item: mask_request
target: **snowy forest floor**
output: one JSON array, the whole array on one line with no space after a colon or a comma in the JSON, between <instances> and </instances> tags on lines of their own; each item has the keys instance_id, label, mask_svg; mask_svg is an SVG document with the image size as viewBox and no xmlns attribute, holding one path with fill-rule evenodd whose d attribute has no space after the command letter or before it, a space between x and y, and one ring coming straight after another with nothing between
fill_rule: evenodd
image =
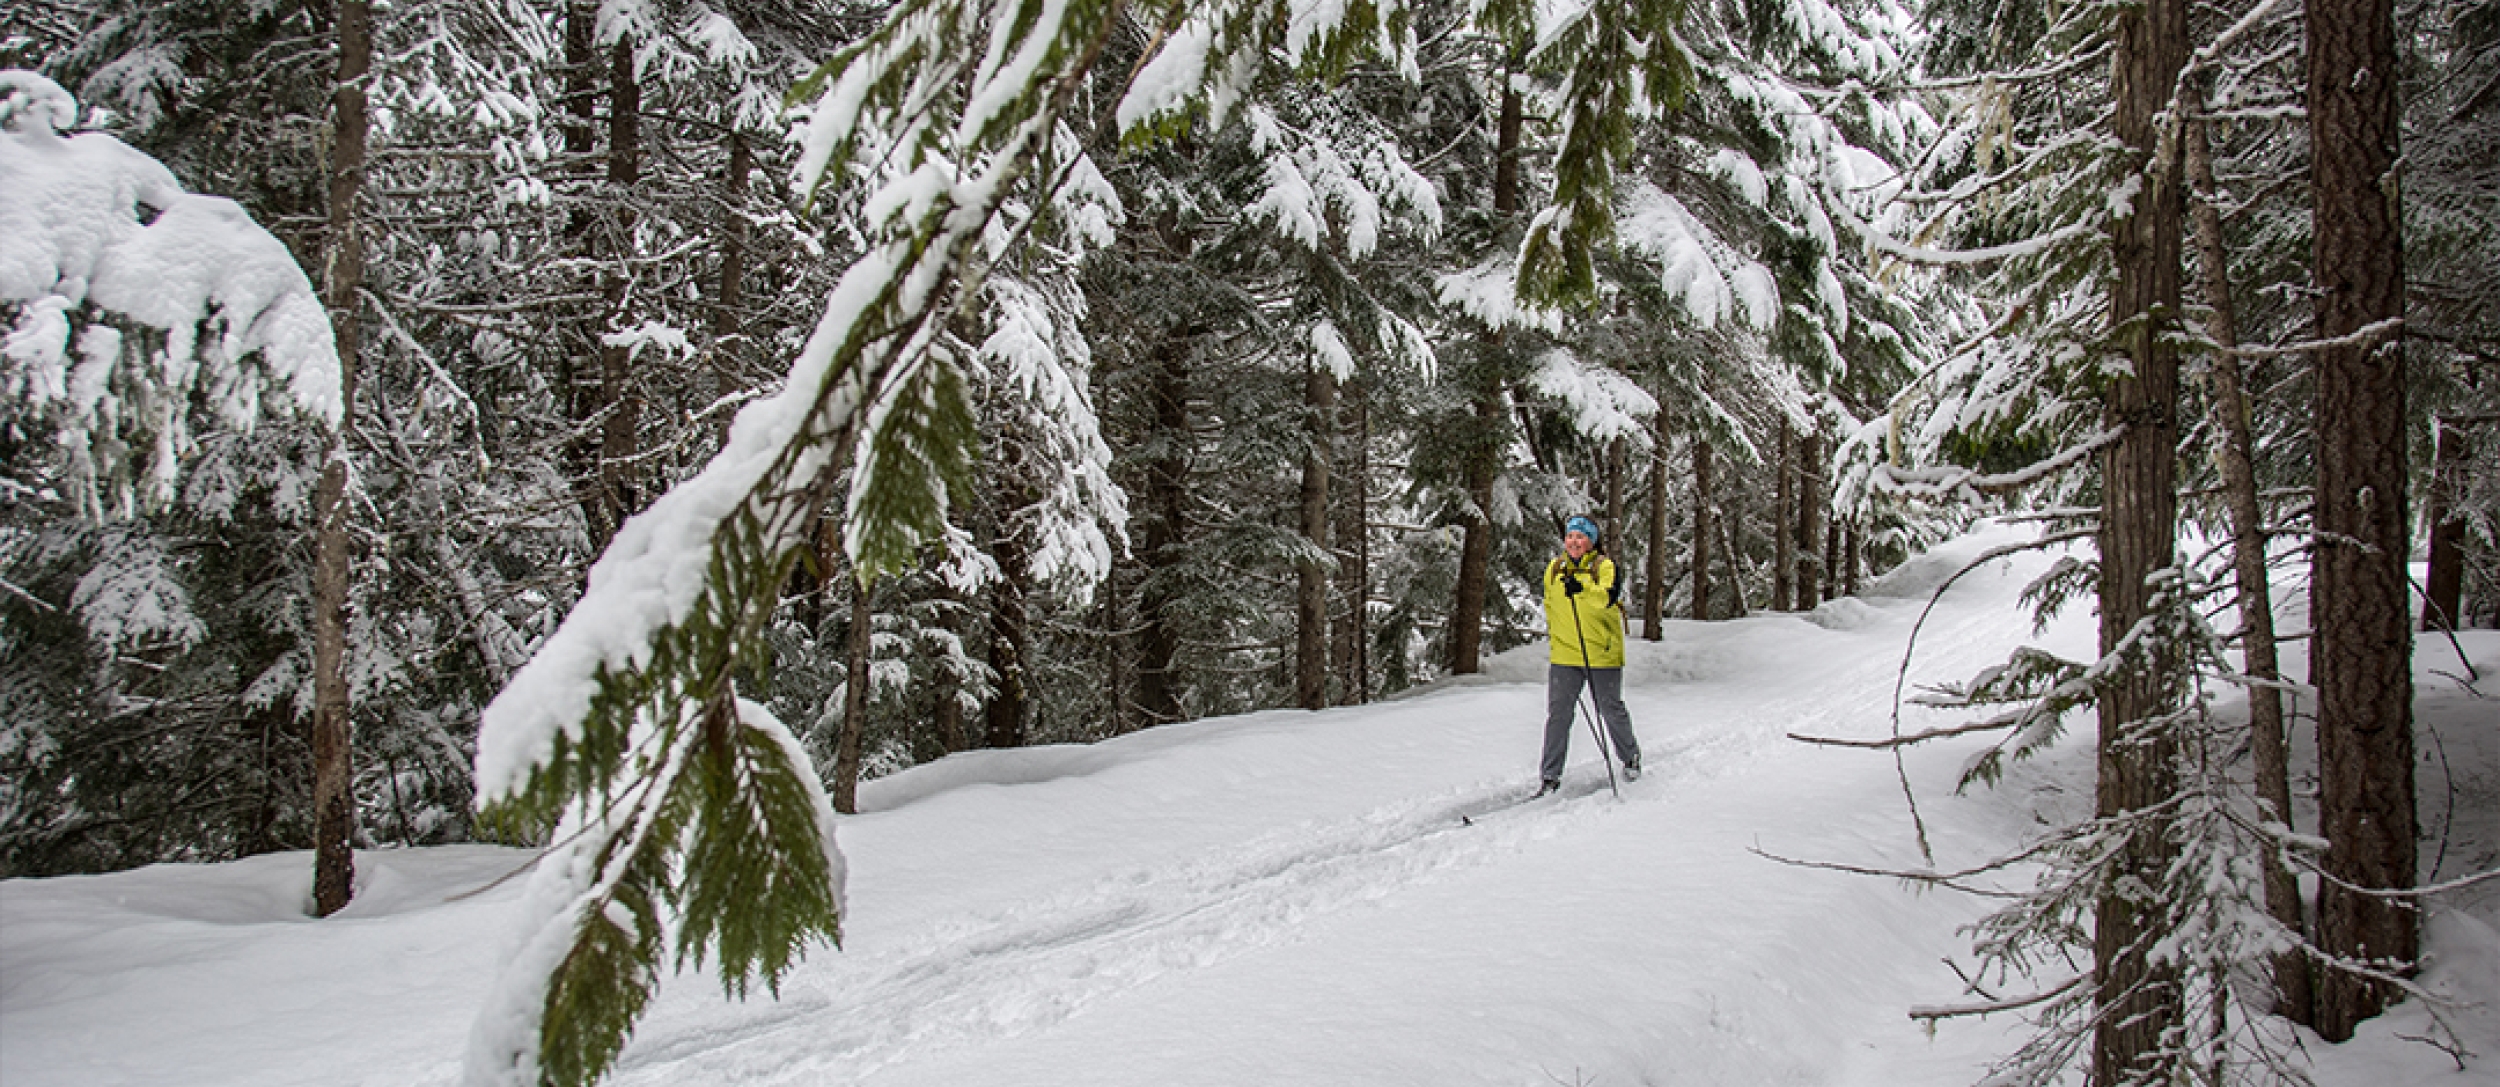
<instances>
[{"instance_id":1,"label":"snowy forest floor","mask_svg":"<svg viewBox=\"0 0 2500 1087\"><path fill-rule=\"evenodd\" d=\"M1993 789L1952 786L1982 736L1888 754L1804 745L1788 735L1889 736L1896 674L1927 595L1964 561L2017 535L1987 528L1894 571L1864 595L1805 614L1669 625L1663 642L1634 642L1626 692L1650 774L1613 796L1583 728L1563 795L1512 806L1532 785L1542 709L1542 643L1496 657L1485 673L1370 706L1201 720L1086 747L969 752L868 784L838 833L850 867L845 947L817 949L773 997L727 1000L708 976L671 977L621 1060L617 1085L1133 1085L1830 1085L1964 1087L2021 1036L2011 1016L1921 1028L1906 1009L1967 999L1949 967L1984 900L1771 859L1919 868L1905 777L1944 870L1985 859L2091 806L2091 723ZM524 851L463 846L360 853L358 897L339 918L308 920L309 855L0 883L0 1082L12 1087L391 1087L456 1083L466 1036L513 931ZM2491 1084L2500 1068L2500 880L2446 894L2429 911L2427 987L2459 1002L2448 1014L2474 1055L2458 1060L2426 1043L2426 1011L2405 1005L2338 1047L2307 1038L2305 1062L2320 1087ZM2500 710L2460 688L2458 652L2445 637L2424 637L2418 654L2423 860L2441 880L2500 867ZM2046 557L2004 559L1955 583L1920 634L1908 667L1911 684L1964 679L2024 641L2073 658L2090 655L2092 618L2078 607L2035 635L2017 596ZM2462 638L2485 692L2500 692L2500 632ZM1905 730L1946 721L1907 706Z\"/></svg>"}]
</instances>

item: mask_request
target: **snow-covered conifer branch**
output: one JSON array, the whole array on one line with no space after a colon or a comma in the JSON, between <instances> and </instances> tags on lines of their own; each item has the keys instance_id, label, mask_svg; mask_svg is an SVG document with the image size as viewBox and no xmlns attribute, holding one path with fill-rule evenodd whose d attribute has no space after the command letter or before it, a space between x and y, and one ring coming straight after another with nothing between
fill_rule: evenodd
<instances>
[{"instance_id":1,"label":"snow-covered conifer branch","mask_svg":"<svg viewBox=\"0 0 2500 1087\"><path fill-rule=\"evenodd\" d=\"M791 92L809 111L797 178L806 192L834 182L864 189L849 222L866 251L842 276L778 396L747 405L713 463L626 522L593 570L583 599L484 714L477 765L480 799L529 821L584 824L682 790L654 785L657 768L684 767L685 791L751 801L678 811L685 832L652 837L647 876L602 893L598 866L572 865L543 876L552 889L534 897L532 924L553 947L567 941L581 954L517 961L504 1004L481 1023L470 1078L480 1084L578 1083L600 1073L649 993L639 981L662 950L654 937L613 948L608 903L647 917L627 892L655 894L761 868L791 873L769 897L706 913L698 890L661 898L685 908L678 957L700 959L709 945L736 959L723 981L740 990L751 972L772 985L808 940L839 933L839 896L816 892L840 871L827 820L807 816L823 799L798 789L767 797L713 756L733 733L734 674L750 660L787 575L848 468L843 539L861 581L898 566L944 530L949 493L966 473L975 430L963 371L970 363L949 325L979 304L984 269L1033 226L1026 209L1057 205L1064 181L1094 176L1080 154L1035 170L1065 128L1058 121L1125 9L1120 0L913 0ZM1375 40L1399 25L1378 7L1315 5L1296 26L1294 41L1324 52L1342 40ZM748 745L753 774L812 778L796 743ZM1282 5L1239 5L1233 27L1267 43ZM1227 75L1200 70L1178 85L1182 102L1224 95ZM1027 387L1046 396L1065 396L1065 379L1034 372ZM576 982L544 973L577 960L601 976ZM1085 542L1080 571L1108 563L1099 542ZM1346 38L1355 9L1380 33Z\"/></svg>"},{"instance_id":2,"label":"snow-covered conifer branch","mask_svg":"<svg viewBox=\"0 0 2500 1087\"><path fill-rule=\"evenodd\" d=\"M1554 190L1546 209L1532 219L1516 256L1518 293L1523 302L1547 306L1584 303L1596 298L1595 255L1615 234L1616 165L1629 158L1640 124L1679 105L1694 83L1693 61L1676 32L1683 5L1673 0L1637 0L1632 4L1591 3L1566 13L1547 26L1529 60L1536 69L1561 73L1562 83L1554 98L1562 125L1553 160Z\"/></svg>"},{"instance_id":3,"label":"snow-covered conifer branch","mask_svg":"<svg viewBox=\"0 0 2500 1087\"><path fill-rule=\"evenodd\" d=\"M74 98L50 80L30 72L0 70L0 312L15 317L0 354L0 407L58 438L67 485L88 515L129 514L170 499L200 430L213 426L247 431L281 407L322 427L335 426L341 417L341 373L324 304L286 247L230 200L186 192L165 166L106 133L73 131L80 110Z\"/></svg>"},{"instance_id":4,"label":"snow-covered conifer branch","mask_svg":"<svg viewBox=\"0 0 2500 1087\"><path fill-rule=\"evenodd\" d=\"M2121 430L2102 430L2073 443L2051 456L2011 472L1991 473L1955 466L1908 470L1881 463L1870 471L1870 485L1879 492L1932 500L1953 499L1976 502L1986 495L2018 491L2080 464L2119 438Z\"/></svg>"}]
</instances>

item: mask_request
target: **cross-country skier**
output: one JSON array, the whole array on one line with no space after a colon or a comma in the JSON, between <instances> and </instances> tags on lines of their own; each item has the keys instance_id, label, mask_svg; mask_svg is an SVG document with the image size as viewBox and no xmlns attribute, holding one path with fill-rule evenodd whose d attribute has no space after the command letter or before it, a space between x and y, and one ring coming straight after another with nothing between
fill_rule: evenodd
<instances>
[{"instance_id":1,"label":"cross-country skier","mask_svg":"<svg viewBox=\"0 0 2500 1087\"><path fill-rule=\"evenodd\" d=\"M1641 753L1621 694L1625 654L1624 621L1619 607L1620 589L1615 563L1599 549L1601 534L1593 519L1576 515L1566 522L1562 554L1549 563L1543 579L1544 605L1551 644L1548 684L1548 708L1541 766L1540 797L1559 788L1582 687L1591 690L1615 752L1621 760L1627 779L1638 779Z\"/></svg>"}]
</instances>

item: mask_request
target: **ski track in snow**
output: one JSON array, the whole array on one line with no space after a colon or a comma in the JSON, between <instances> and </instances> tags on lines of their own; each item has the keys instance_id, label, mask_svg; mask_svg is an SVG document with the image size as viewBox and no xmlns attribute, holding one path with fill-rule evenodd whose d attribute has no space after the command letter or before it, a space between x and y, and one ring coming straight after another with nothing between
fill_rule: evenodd
<instances>
[{"instance_id":1,"label":"ski track in snow","mask_svg":"<svg viewBox=\"0 0 2500 1087\"><path fill-rule=\"evenodd\" d=\"M1183 861L1134 869L1000 911L945 917L890 938L816 956L784 983L779 1001L752 1000L643 1026L613 1077L618 1084L857 1082L900 1062L1049 1029L1108 999L1180 972L1206 969L1297 939L1333 914L1391 900L1404 888L1486 865L1618 811L1603 777L1580 765L1560 797L1524 802L1518 778L1503 778L1382 806L1355 817L1290 826ZM1892 688L1905 635L1927 597L1922 586L1908 594L1814 613L1829 628L1836 652L1806 671L1747 652L1748 629L1701 635L1691 657L1703 675L1655 679L1626 691L1645 743L1645 778L1625 789L1625 804L1656 802L1682 784L1748 772L1796 733L1868 736L1867 690ZM1913 658L1913 678L1961 677L2003 652L2004 621L1964 608L1957 624L1923 630ZM1734 662L1791 672L1782 678L1728 671ZM1786 688L1786 697L1764 697L1765 678ZM1575 757L1586 760L1586 732L1575 735ZM1773 616L1767 622L1810 622L1797 616ZM1750 720L1724 719L1738 705Z\"/></svg>"},{"instance_id":2,"label":"ski track in snow","mask_svg":"<svg viewBox=\"0 0 2500 1087\"><path fill-rule=\"evenodd\" d=\"M1063 1021L1101 1000L1175 971L1209 967L1294 938L1303 927L1331 914L1392 896L1402 886L1482 864L1607 813L1603 779L1574 782L1555 798L1521 802L1517 782L1488 783L1449 795L1384 807L1358 819L1281 831L1227 852L1181 865L1108 878L1090 889L1022 906L1011 916L946 921L881 951L848 954L805 992L786 990L778 1005L745 1007L734 1027L638 1042L622 1065L617 1083L814 1081L822 1072L862 1078L898 1060L969 1042L1019 1035ZM804 1045L778 1046L769 1041L793 1031L806 1032ZM1668 784L1653 773L1638 788Z\"/></svg>"},{"instance_id":3,"label":"ski track in snow","mask_svg":"<svg viewBox=\"0 0 2500 1087\"><path fill-rule=\"evenodd\" d=\"M1980 550L2018 537L2004 528L1978 530L1811 614L1668 625L1662 642L1634 641L1626 692L1650 774L1613 801L1583 730L1561 796L1527 802L1544 704L1542 644L1494 656L1485 673L1342 711L1266 711L1158 728L1100 744L965 753L872 784L839 831L855 877L842 950L818 948L769 995L726 1000L707 970L668 978L607 1082L643 1086L875 1084L879 1087L1329 1084L1405 1087L1679 1084L1718 1087L1962 1087L2022 1040L2012 1018L1924 1033L1901 1012L1957 992L1936 958L1963 953L1983 899L1777 865L1763 855L1916 867L1901 787L1916 788L1941 868L1985 857L2090 805L2090 742L2020 765L1999 788L1953 796L1959 762L1987 737L1922 746L1901 757L1795 744L1790 733L1877 740L1890 734L1904 647L1931 591ZM0 884L0 1081L11 1087L449 1087L512 928L525 850L478 845L361 853L358 900L338 918L309 920L309 853ZM2027 555L1960 578L1915 642L1906 687L1967 678L2024 640L2071 658L2092 652L2088 606L2035 633L2015 598L2050 555ZM2435 869L2451 877L2493 865L2495 736L2482 696L2449 692L2421 703L2438 781L2465 775L2424 818L2446 829ZM2500 921L2488 883L2453 894L2427 920L2435 950L2423 980L2459 1001L2451 1010L2476 1053L2500 1052ZM2329 1087L2437 1087L2488 1080L2488 1058L2460 1071L2444 1052L2403 1040L2432 1031L2427 1011L2408 1004L2343 1046L2308 1047ZM2500 641L2481 631L2464 646L2482 675L2500 672ZM2463 667L2451 654L2421 653L2417 683ZM1908 705L1898 727L1914 732L1958 718Z\"/></svg>"}]
</instances>

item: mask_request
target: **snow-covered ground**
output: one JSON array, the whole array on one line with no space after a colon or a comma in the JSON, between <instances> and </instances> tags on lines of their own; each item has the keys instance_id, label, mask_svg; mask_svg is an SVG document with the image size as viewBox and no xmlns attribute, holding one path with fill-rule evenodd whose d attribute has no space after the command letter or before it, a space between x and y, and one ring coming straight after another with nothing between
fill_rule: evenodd
<instances>
[{"instance_id":1,"label":"snow-covered ground","mask_svg":"<svg viewBox=\"0 0 2500 1087\"><path fill-rule=\"evenodd\" d=\"M1563 796L1510 806L1532 783L1542 703L1542 645L1498 657L1485 674L1365 708L1256 714L1163 728L1090 747L968 753L873 783L838 832L851 872L845 947L818 949L773 998L728 1001L708 977L671 978L621 1061L616 1084L1125 1085L1832 1085L1963 1087L2019 1034L2013 1019L1948 1022L1932 1036L1904 1015L1908 1006L1964 999L1946 959L1985 904L1962 894L1777 862L1768 855L1879 867L1917 864L1904 776L1945 868L2000 853L2040 824L2089 807L2089 728L1994 791L1952 792L1976 740L1912 750L1899 773L1889 755L1799 744L1787 735L1885 736L1907 635L1931 589L1965 559L2014 536L1996 529L1957 542L1814 614L1670 626L1662 643L1635 642L1627 695L1651 773L1614 797L1583 731ZM359 854L360 894L339 918L307 920L310 860L299 854L90 877L0 881L0 1081L9 1087L446 1085L455 1082L471 1021L511 938L525 852L473 846ZM2396 1036L2427 1033L2419 1007L2398 1009L2343 1046L2308 1045L2320 1087L2492 1084L2500 1075L2500 880L2452 893L2431 913L2427 984L2466 1003L2449 1014L2477 1055L2464 1060ZM2500 715L2432 673L2462 671L2442 638L2424 641L2422 814L2445 879L2500 865ZM1964 678L2020 641L2083 657L2093 635L2081 612L2034 636L2016 594L2046 560L2024 556L1960 579L1925 626L1910 665L1913 682ZM2488 691L2500 684L2500 635L2482 631L2463 642Z\"/></svg>"}]
</instances>

